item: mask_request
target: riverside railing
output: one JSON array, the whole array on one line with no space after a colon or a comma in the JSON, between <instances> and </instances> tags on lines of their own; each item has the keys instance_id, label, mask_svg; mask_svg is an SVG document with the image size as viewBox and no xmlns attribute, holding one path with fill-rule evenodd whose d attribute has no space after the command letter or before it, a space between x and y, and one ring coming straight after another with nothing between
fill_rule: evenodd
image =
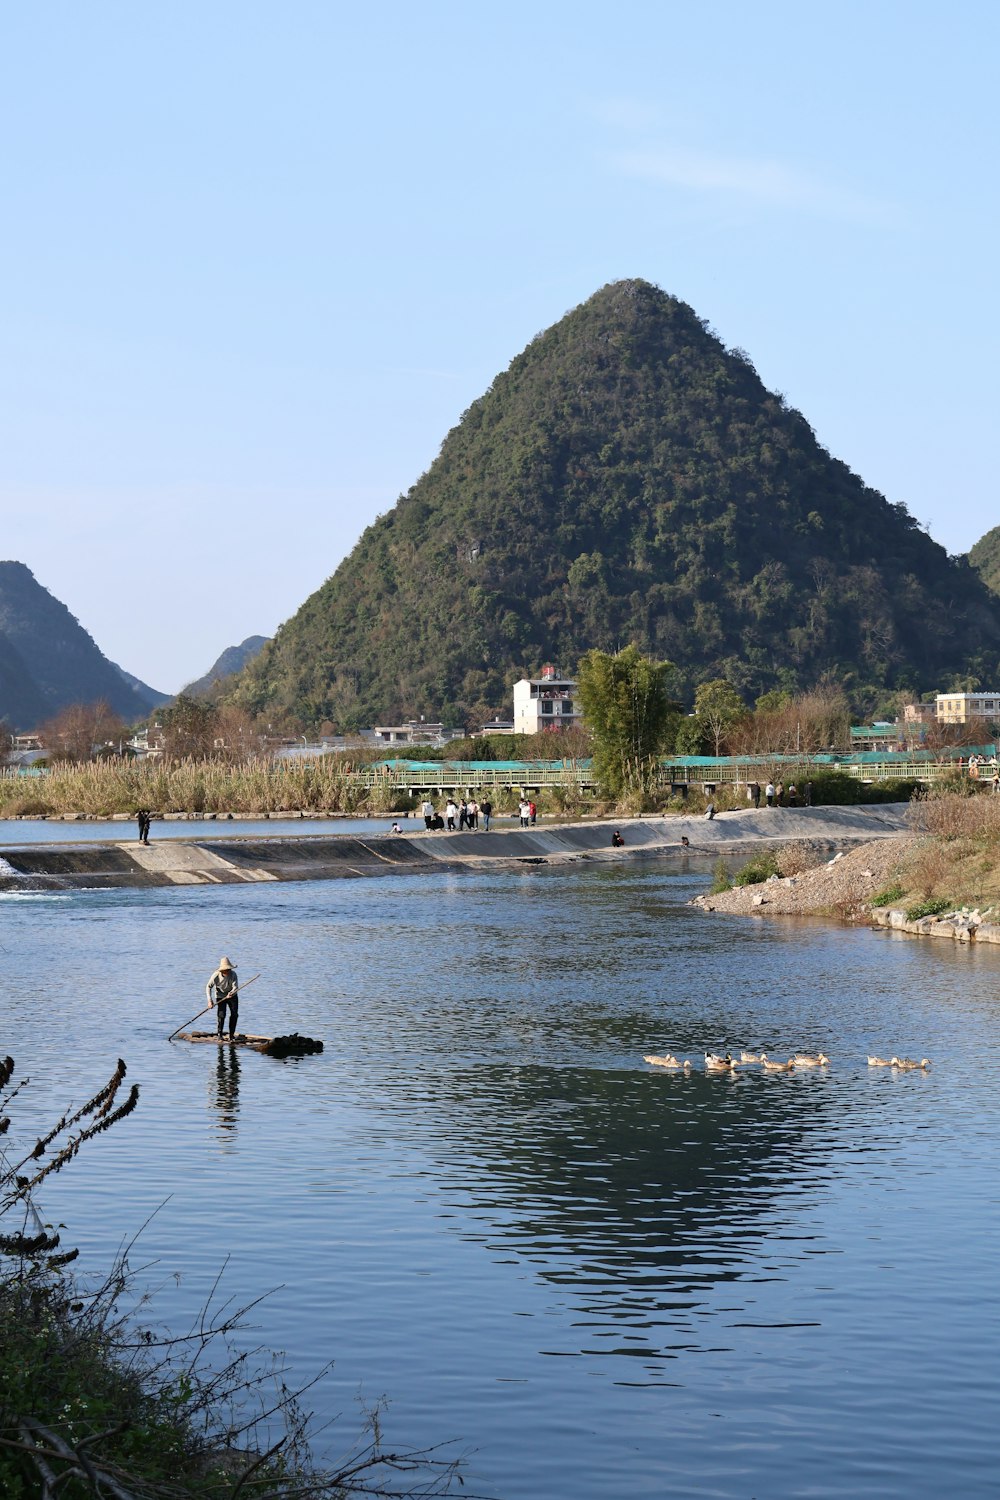
<instances>
[{"instance_id":1,"label":"riverside railing","mask_svg":"<svg viewBox=\"0 0 1000 1500\"><path fill-rule=\"evenodd\" d=\"M401 793L443 795L449 792L524 791L561 787L574 792L592 792L597 784L589 765L538 764L489 768L443 761L433 767L361 768L345 774L345 782L359 792L394 791ZM834 771L863 781L914 780L930 782L957 774L956 762L896 761L857 763L826 757L820 761L805 757L703 760L701 764L663 762L655 778L660 787L739 785L781 777L787 783Z\"/></svg>"}]
</instances>

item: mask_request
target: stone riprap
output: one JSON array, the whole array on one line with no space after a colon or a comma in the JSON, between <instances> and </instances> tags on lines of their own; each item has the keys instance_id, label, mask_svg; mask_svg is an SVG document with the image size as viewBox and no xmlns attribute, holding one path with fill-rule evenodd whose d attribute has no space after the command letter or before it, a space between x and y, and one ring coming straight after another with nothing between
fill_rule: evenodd
<instances>
[{"instance_id":1,"label":"stone riprap","mask_svg":"<svg viewBox=\"0 0 1000 1500\"><path fill-rule=\"evenodd\" d=\"M1000 944L1000 923L989 919L997 914L990 908L985 914L976 909L962 909L909 920L904 909L888 908L870 912L873 926L920 936L942 937L961 942L972 943Z\"/></svg>"}]
</instances>

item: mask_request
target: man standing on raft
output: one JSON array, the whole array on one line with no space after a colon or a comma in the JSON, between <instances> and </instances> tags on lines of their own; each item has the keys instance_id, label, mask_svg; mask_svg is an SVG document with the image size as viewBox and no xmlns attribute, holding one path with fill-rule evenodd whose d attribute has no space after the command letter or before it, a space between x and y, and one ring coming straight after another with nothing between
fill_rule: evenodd
<instances>
[{"instance_id":1,"label":"man standing on raft","mask_svg":"<svg viewBox=\"0 0 1000 1500\"><path fill-rule=\"evenodd\" d=\"M238 1015L238 976L228 957L222 957L218 969L213 973L206 985L206 995L210 1007L217 1007L217 1035L222 1038L227 1008L229 1015L229 1041L235 1040Z\"/></svg>"}]
</instances>

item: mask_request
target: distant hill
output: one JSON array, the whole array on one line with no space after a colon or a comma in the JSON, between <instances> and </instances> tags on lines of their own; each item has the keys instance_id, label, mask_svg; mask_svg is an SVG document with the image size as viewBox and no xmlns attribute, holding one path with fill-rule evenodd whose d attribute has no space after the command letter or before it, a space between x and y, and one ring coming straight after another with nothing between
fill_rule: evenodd
<instances>
[{"instance_id":1,"label":"distant hill","mask_svg":"<svg viewBox=\"0 0 1000 1500\"><path fill-rule=\"evenodd\" d=\"M171 695L158 691L121 667L118 663L113 663L116 670L130 687L149 703L150 708L157 707L171 701Z\"/></svg>"},{"instance_id":2,"label":"distant hill","mask_svg":"<svg viewBox=\"0 0 1000 1500\"><path fill-rule=\"evenodd\" d=\"M0 633L0 724L5 724L12 729L23 730L32 728L48 715L46 701L16 650L7 638Z\"/></svg>"},{"instance_id":3,"label":"distant hill","mask_svg":"<svg viewBox=\"0 0 1000 1500\"><path fill-rule=\"evenodd\" d=\"M0 560L0 715L18 729L32 729L43 719L72 704L105 700L128 722L145 718L154 704L150 698L127 681L121 671L103 655L93 640L61 602L39 584L24 563Z\"/></svg>"},{"instance_id":4,"label":"distant hill","mask_svg":"<svg viewBox=\"0 0 1000 1500\"><path fill-rule=\"evenodd\" d=\"M254 635L247 638L239 645L226 648L206 674L183 687L182 693L195 697L206 696L219 689L224 680L239 672L254 659L268 642L268 637Z\"/></svg>"},{"instance_id":5,"label":"distant hill","mask_svg":"<svg viewBox=\"0 0 1000 1500\"><path fill-rule=\"evenodd\" d=\"M983 581L993 594L1000 595L1000 525L987 532L970 550L968 557L970 564L976 569Z\"/></svg>"},{"instance_id":6,"label":"distant hill","mask_svg":"<svg viewBox=\"0 0 1000 1500\"><path fill-rule=\"evenodd\" d=\"M432 467L394 507L366 530L353 551L241 675L233 695L252 709L284 708L311 722L330 719L346 726L417 716L488 716L509 703L511 681L548 660L571 672L586 648L615 649L629 642L680 665L682 694L704 680L726 676L750 699L771 687L806 687L829 675L844 685L860 710L891 690L928 691L965 672L995 681L1000 660L1000 612L974 570L930 539L902 504L892 504L821 447L805 418L762 384L746 353L727 349L688 305L641 280L610 284L530 343L448 434Z\"/></svg>"}]
</instances>

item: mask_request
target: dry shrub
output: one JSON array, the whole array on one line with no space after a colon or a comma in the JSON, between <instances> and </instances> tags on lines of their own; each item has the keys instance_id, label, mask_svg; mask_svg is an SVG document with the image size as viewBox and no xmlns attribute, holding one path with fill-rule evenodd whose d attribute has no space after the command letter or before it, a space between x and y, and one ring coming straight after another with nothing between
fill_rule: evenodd
<instances>
[{"instance_id":1,"label":"dry shrub","mask_svg":"<svg viewBox=\"0 0 1000 1500\"><path fill-rule=\"evenodd\" d=\"M972 795L964 795L950 791L932 792L926 800L912 804L911 815L917 827L936 838L949 840L968 839L980 844L1000 844L1000 797L984 790Z\"/></svg>"},{"instance_id":2,"label":"dry shrub","mask_svg":"<svg viewBox=\"0 0 1000 1500\"><path fill-rule=\"evenodd\" d=\"M791 844L778 849L778 862L782 875L788 877L800 875L824 862L824 857L816 851L797 844Z\"/></svg>"},{"instance_id":3,"label":"dry shrub","mask_svg":"<svg viewBox=\"0 0 1000 1500\"><path fill-rule=\"evenodd\" d=\"M920 844L909 862L907 873L907 883L912 887L918 889L926 900L936 894L941 886L950 885L955 863L955 850L936 840L929 840Z\"/></svg>"}]
</instances>

